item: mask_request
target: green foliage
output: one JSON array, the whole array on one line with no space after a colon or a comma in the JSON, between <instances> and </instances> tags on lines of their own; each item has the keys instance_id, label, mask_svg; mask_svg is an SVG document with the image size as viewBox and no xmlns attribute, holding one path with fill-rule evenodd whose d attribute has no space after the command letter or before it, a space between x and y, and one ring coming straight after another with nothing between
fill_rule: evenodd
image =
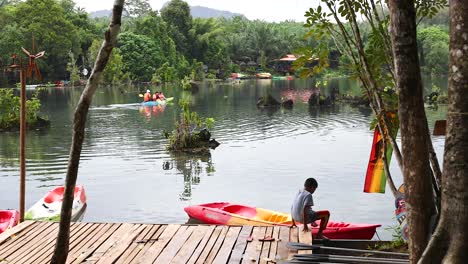
<instances>
[{"instance_id":1,"label":"green foliage","mask_svg":"<svg viewBox=\"0 0 468 264\"><path fill-rule=\"evenodd\" d=\"M448 5L448 1L446 0L434 0L430 1L424 0L417 0L415 1L415 5L417 12L417 16L421 19L426 18L430 18L428 19L435 17L439 12L441 10L447 7Z\"/></svg>"},{"instance_id":2,"label":"green foliage","mask_svg":"<svg viewBox=\"0 0 468 264\"><path fill-rule=\"evenodd\" d=\"M69 61L67 64L67 70L70 74L70 80L73 86L73 83L80 80L80 77L78 68L76 65L76 61L73 53L70 50L69 55Z\"/></svg>"},{"instance_id":3,"label":"green foliage","mask_svg":"<svg viewBox=\"0 0 468 264\"><path fill-rule=\"evenodd\" d=\"M169 34L176 44L177 50L186 56L188 55L189 45L188 38L189 40L189 31L192 26L192 17L190 13L190 8L188 4L184 1L180 0L171 0L161 11L161 16L168 25L169 30Z\"/></svg>"},{"instance_id":4,"label":"green foliage","mask_svg":"<svg viewBox=\"0 0 468 264\"><path fill-rule=\"evenodd\" d=\"M188 100L181 100L179 104L181 108L181 112L179 120L175 124L175 129L169 136L169 149L175 151L180 151L197 148L206 147L206 143L200 140L199 132L203 129L210 129L214 124L214 118L206 118L204 121L197 113L190 110L190 104Z\"/></svg>"},{"instance_id":5,"label":"green foliage","mask_svg":"<svg viewBox=\"0 0 468 264\"><path fill-rule=\"evenodd\" d=\"M449 34L447 29L444 29L438 26L431 26L418 31L418 43L420 54L421 65L426 72L430 74L446 74L448 68L449 46Z\"/></svg>"},{"instance_id":6,"label":"green foliage","mask_svg":"<svg viewBox=\"0 0 468 264\"><path fill-rule=\"evenodd\" d=\"M393 248L399 248L406 244L401 235L402 234L400 226L395 224L395 225L384 228L387 231L391 232L392 236L392 240L390 243L390 247Z\"/></svg>"},{"instance_id":7,"label":"green foliage","mask_svg":"<svg viewBox=\"0 0 468 264\"><path fill-rule=\"evenodd\" d=\"M6 129L11 128L15 126L19 126L20 120L20 110L21 104L20 97L13 95L13 91L10 89L0 89L0 128ZM36 122L38 118L38 114L40 107L40 102L35 96L31 99L26 101L26 124L32 124Z\"/></svg>"},{"instance_id":8,"label":"green foliage","mask_svg":"<svg viewBox=\"0 0 468 264\"><path fill-rule=\"evenodd\" d=\"M129 73L131 79L139 81L147 81L151 80L152 76L158 68L162 66L164 59L162 48L159 46L149 37L128 32L126 32L119 35L119 49L120 49L123 61L123 68L124 72Z\"/></svg>"},{"instance_id":9,"label":"green foliage","mask_svg":"<svg viewBox=\"0 0 468 264\"><path fill-rule=\"evenodd\" d=\"M67 17L66 13L56 0L28 0L17 5L13 12L15 18L12 22L16 22L19 27L24 29L25 35L22 36L23 47L31 51L31 35L34 34L35 44L35 52L44 50L46 53L44 60L39 60L38 62L41 69L49 73L52 78L66 75L66 67L68 56L70 50L76 54L80 53L80 40L77 34L77 28Z\"/></svg>"},{"instance_id":10,"label":"green foliage","mask_svg":"<svg viewBox=\"0 0 468 264\"><path fill-rule=\"evenodd\" d=\"M204 77L203 63L198 61L194 59L192 62L191 67L191 79L195 81L201 81L205 78Z\"/></svg>"},{"instance_id":11,"label":"green foliage","mask_svg":"<svg viewBox=\"0 0 468 264\"><path fill-rule=\"evenodd\" d=\"M125 73L124 70L123 58L121 54L120 49L115 47L112 51L107 64L103 72L101 81L104 83L113 83L113 84L124 81L124 80L129 78L129 74ZM99 50L101 46L101 40L95 39L90 48L90 55L89 53L90 60L94 62L98 54Z\"/></svg>"},{"instance_id":12,"label":"green foliage","mask_svg":"<svg viewBox=\"0 0 468 264\"><path fill-rule=\"evenodd\" d=\"M181 83L184 90L188 90L191 89L191 83L192 79L190 77L186 76L181 80Z\"/></svg>"},{"instance_id":13,"label":"green foliage","mask_svg":"<svg viewBox=\"0 0 468 264\"><path fill-rule=\"evenodd\" d=\"M155 72L152 77L152 82L155 83L161 82L164 83L172 82L178 79L177 74L177 72L175 68L171 66L168 65L170 64L166 62L159 68Z\"/></svg>"},{"instance_id":14,"label":"green foliage","mask_svg":"<svg viewBox=\"0 0 468 264\"><path fill-rule=\"evenodd\" d=\"M251 21L244 17L208 19L198 18L192 19L189 5L183 0L171 0L159 13L150 9L149 0L127 0L125 8L129 16L123 18L122 33L118 40L119 51L113 52L103 78L106 82L120 82L128 77L134 81L165 80L179 80L186 76L190 76L197 80L203 79L202 75L194 69L193 60L205 64L213 75L215 71L218 78L227 77L232 72L240 72L240 66L249 68L248 72L255 73L259 63L263 70L268 70L273 62L286 54L293 53L300 57L294 65L300 76L305 77L320 74L328 66L357 78L362 69L360 62L354 63L352 54L356 55L356 50L345 51L345 44L352 32L348 21L355 16L359 16L358 24L361 31L367 60L379 87L393 86L388 70L390 62L384 48L390 41L382 36L388 35L388 18L386 10L378 8L381 20L368 23L373 11L369 1L322 0L322 6L308 10L305 14L307 20L305 25L291 21L273 23L257 20ZM92 66L98 46L93 46L93 41L102 37L108 24L108 18L90 18L84 9L76 6L74 0L30 0L24 1L1 1L0 17L0 56L3 62L9 62L11 53L22 54L21 46L31 50L31 35L35 38L35 52L44 50L47 54L37 62L46 82L67 78L72 73L72 79L76 79L76 67ZM416 0L420 22L420 32L418 40L420 46L421 64L426 72L433 74L445 73L448 61L448 12L446 0L425 1ZM330 10L326 10L328 4L333 7L338 19L342 21L348 36L338 34L340 30ZM75 65L70 64L69 52L73 53ZM167 77L155 75L158 70Z\"/></svg>"},{"instance_id":15,"label":"green foliage","mask_svg":"<svg viewBox=\"0 0 468 264\"><path fill-rule=\"evenodd\" d=\"M205 78L208 79L216 79L217 77L215 72L211 71L210 71L206 74Z\"/></svg>"},{"instance_id":16,"label":"green foliage","mask_svg":"<svg viewBox=\"0 0 468 264\"><path fill-rule=\"evenodd\" d=\"M224 33L221 23L213 18L207 19L197 18L193 20L193 25L189 32L190 44L190 57L203 62L211 69L218 69L222 68L224 64L228 63L229 55L226 48L226 44L223 40L222 37Z\"/></svg>"},{"instance_id":17,"label":"green foliage","mask_svg":"<svg viewBox=\"0 0 468 264\"><path fill-rule=\"evenodd\" d=\"M143 16L152 11L151 7L148 0L129 0L125 1L124 9L124 13L125 15L134 17Z\"/></svg>"}]
</instances>

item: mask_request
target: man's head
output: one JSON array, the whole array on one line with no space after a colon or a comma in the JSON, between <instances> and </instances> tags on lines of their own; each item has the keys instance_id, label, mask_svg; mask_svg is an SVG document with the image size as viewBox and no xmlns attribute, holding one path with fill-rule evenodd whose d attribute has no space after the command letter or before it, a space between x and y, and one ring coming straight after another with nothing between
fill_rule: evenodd
<instances>
[{"instance_id":1,"label":"man's head","mask_svg":"<svg viewBox=\"0 0 468 264\"><path fill-rule=\"evenodd\" d=\"M306 180L304 184L304 189L309 192L312 193L315 191L318 186L318 185L317 181L313 178L310 178L306 179Z\"/></svg>"},{"instance_id":2,"label":"man's head","mask_svg":"<svg viewBox=\"0 0 468 264\"><path fill-rule=\"evenodd\" d=\"M150 93L150 90L148 88L146 92L149 93Z\"/></svg>"}]
</instances>

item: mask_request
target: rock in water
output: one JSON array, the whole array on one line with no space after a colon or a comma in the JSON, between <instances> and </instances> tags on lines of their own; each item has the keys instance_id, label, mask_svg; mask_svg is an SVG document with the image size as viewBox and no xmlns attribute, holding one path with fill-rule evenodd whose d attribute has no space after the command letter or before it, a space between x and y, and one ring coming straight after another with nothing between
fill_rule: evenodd
<instances>
[{"instance_id":1,"label":"rock in water","mask_svg":"<svg viewBox=\"0 0 468 264\"><path fill-rule=\"evenodd\" d=\"M282 102L282 106L287 109L292 109L294 103L292 99L287 99L289 100L286 100Z\"/></svg>"},{"instance_id":2,"label":"rock in water","mask_svg":"<svg viewBox=\"0 0 468 264\"><path fill-rule=\"evenodd\" d=\"M279 106L281 103L277 101L274 97L269 94L268 94L266 98L262 97L259 98L257 102L257 107L266 107Z\"/></svg>"}]
</instances>

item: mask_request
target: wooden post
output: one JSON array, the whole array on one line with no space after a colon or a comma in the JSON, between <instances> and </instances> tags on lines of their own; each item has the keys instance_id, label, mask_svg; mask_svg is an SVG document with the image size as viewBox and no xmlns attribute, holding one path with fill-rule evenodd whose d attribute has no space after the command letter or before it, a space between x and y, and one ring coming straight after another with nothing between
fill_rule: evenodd
<instances>
[{"instance_id":1,"label":"wooden post","mask_svg":"<svg viewBox=\"0 0 468 264\"><path fill-rule=\"evenodd\" d=\"M26 116L26 97L25 78L25 74L24 70L21 65L20 71L21 93L21 104L20 127L20 208L20 222L24 222L25 198L25 142L25 138Z\"/></svg>"}]
</instances>

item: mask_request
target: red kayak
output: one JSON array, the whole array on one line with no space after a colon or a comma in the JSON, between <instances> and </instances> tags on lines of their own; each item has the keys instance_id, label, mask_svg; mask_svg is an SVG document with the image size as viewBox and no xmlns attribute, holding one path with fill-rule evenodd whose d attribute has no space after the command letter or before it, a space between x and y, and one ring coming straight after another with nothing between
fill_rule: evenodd
<instances>
[{"instance_id":1,"label":"red kayak","mask_svg":"<svg viewBox=\"0 0 468 264\"><path fill-rule=\"evenodd\" d=\"M19 220L19 212L15 210L0 210L0 234L7 230L8 229L13 227L17 225Z\"/></svg>"},{"instance_id":2,"label":"red kayak","mask_svg":"<svg viewBox=\"0 0 468 264\"><path fill-rule=\"evenodd\" d=\"M284 226L290 226L292 222L290 214L283 213L265 209L223 202L211 203L192 206L184 208L185 212L191 217L207 224L226 225L242 225L265 226L279 225ZM377 227L382 226L379 224L360 224L329 221L326 228L323 232L323 235L331 239L372 239L375 233ZM318 232L318 227L312 227L312 233L315 234ZM320 225L320 221L316 221L317 224Z\"/></svg>"}]
</instances>

